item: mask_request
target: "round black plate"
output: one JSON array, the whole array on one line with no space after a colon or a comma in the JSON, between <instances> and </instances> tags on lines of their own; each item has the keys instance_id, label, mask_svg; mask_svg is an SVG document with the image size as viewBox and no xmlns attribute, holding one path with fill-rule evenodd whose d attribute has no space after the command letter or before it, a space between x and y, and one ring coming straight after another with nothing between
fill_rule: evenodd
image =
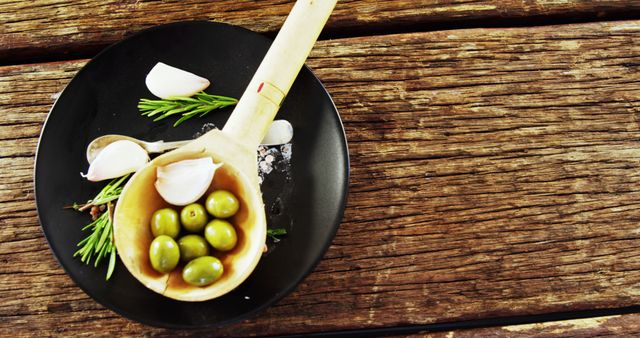
<instances>
[{"instance_id":1,"label":"round black plate","mask_svg":"<svg viewBox=\"0 0 640 338\"><path fill-rule=\"evenodd\" d=\"M178 127L172 127L175 117L158 123L138 113L136 105L140 98L154 98L144 84L145 76L154 64L160 61L208 78L212 83L207 92L239 98L270 45L271 41L261 35L242 28L212 22L185 22L155 27L132 36L108 48L93 59L73 78L54 105L45 124L39 141L35 169L35 187L37 207L43 231L56 258L78 286L98 302L124 316L149 325L176 328L195 328L219 326L243 319L272 304L292 291L321 259L333 238L341 220L346 202L349 170L348 150L341 121L332 100L318 79L305 66L296 80L277 117L289 120L294 127L293 154L289 175L267 175L262 187L270 227L284 227L290 233L264 256L251 276L234 291L215 300L193 303L175 301L150 291L130 275L127 269L119 261L110 281L105 282L106 263L95 269L72 257L78 243L86 234L80 230L89 220L88 216L63 207L72 203L86 201L97 193L105 183L91 183L80 177L80 172L86 172L85 148L90 141L101 135L114 133L127 135L147 140L178 140L191 138L208 122L222 128L232 109L213 112L203 118L189 120Z\"/></svg>"}]
</instances>

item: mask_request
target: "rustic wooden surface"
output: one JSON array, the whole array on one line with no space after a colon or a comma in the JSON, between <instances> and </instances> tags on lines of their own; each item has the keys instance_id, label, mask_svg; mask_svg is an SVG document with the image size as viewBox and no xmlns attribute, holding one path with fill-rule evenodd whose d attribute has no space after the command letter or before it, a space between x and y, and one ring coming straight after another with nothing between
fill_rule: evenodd
<instances>
[{"instance_id":1,"label":"rustic wooden surface","mask_svg":"<svg viewBox=\"0 0 640 338\"><path fill-rule=\"evenodd\" d=\"M324 260L296 291L254 319L215 332L220 335L235 336L284 334L397 326L636 305L640 304L640 150L640 21L503 29L473 29L339 39L319 42L308 62L333 96L345 124L352 162L349 202L343 223ZM84 334L178 336L203 334L150 328L130 321L98 305L78 289L55 262L38 225L33 198L32 169L37 137L52 100L85 61L73 61L0 67L0 309L0 336L19 334L38 336L52 334L71 336ZM555 330L553 323L541 326L548 332ZM607 319L609 330L619 322Z\"/></svg>"},{"instance_id":2,"label":"rustic wooden surface","mask_svg":"<svg viewBox=\"0 0 640 338\"><path fill-rule=\"evenodd\" d=\"M486 337L507 337L518 338L522 337L533 338L546 338L569 337L580 338L603 337L623 337L640 336L640 314L629 314L627 315L619 315L549 322L486 328L433 333L421 333L401 336L407 338L463 338Z\"/></svg>"},{"instance_id":3,"label":"rustic wooden surface","mask_svg":"<svg viewBox=\"0 0 640 338\"><path fill-rule=\"evenodd\" d=\"M166 1L115 0L93 1L42 0L22 1L0 0L0 64L6 64L29 58L39 60L53 57L64 59L66 54L81 55L93 53L108 44L114 42L131 33L158 24L184 20L214 20L243 26L259 32L275 32L281 25L294 2L278 0L242 1L233 0L211 1L204 0ZM520 18L551 17L578 18L606 16L614 14L623 15L640 11L640 2L620 0L565 0L561 1L539 0L428 0L412 1L340 0L324 32L331 35L369 34L373 31L379 34L387 34L398 29L402 31L432 29L438 24L456 22L463 25L468 25L478 21L483 24L494 23L496 19L508 19L510 24L521 24Z\"/></svg>"}]
</instances>

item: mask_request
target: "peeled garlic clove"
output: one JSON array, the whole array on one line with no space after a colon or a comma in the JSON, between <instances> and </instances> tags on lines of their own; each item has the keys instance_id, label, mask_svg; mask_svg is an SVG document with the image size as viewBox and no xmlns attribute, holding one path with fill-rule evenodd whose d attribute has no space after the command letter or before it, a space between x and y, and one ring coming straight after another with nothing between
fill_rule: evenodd
<instances>
[{"instance_id":1,"label":"peeled garlic clove","mask_svg":"<svg viewBox=\"0 0 640 338\"><path fill-rule=\"evenodd\" d=\"M207 88L210 84L209 80L178 68L170 66L159 61L150 71L147 75L145 81L147 87L151 93L160 98L165 99L176 96L184 96L189 97Z\"/></svg>"},{"instance_id":2,"label":"peeled garlic clove","mask_svg":"<svg viewBox=\"0 0 640 338\"><path fill-rule=\"evenodd\" d=\"M284 144L290 142L293 136L293 127L288 121L284 120L276 120L272 122L272 123L267 133L264 137L261 143L263 145L268 145L266 146Z\"/></svg>"},{"instance_id":3,"label":"peeled garlic clove","mask_svg":"<svg viewBox=\"0 0 640 338\"><path fill-rule=\"evenodd\" d=\"M197 159L178 161L162 167L157 167L157 176L155 184L156 189L163 199L167 202L174 205L179 206L187 205L196 201L205 194L211 183L216 169L223 165L214 163L211 157L206 157Z\"/></svg>"},{"instance_id":4,"label":"peeled garlic clove","mask_svg":"<svg viewBox=\"0 0 640 338\"><path fill-rule=\"evenodd\" d=\"M88 171L86 175L80 174L90 181L98 181L120 177L129 173L134 172L143 167L149 160L147 152L139 145L131 141L125 140L120 140L109 144L101 151L91 163Z\"/></svg>"}]
</instances>

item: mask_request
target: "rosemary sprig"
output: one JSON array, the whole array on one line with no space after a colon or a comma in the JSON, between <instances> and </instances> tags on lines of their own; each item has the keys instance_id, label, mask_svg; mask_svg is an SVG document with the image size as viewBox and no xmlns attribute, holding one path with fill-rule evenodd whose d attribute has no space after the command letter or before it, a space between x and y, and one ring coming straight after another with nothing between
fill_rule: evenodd
<instances>
[{"instance_id":1,"label":"rosemary sprig","mask_svg":"<svg viewBox=\"0 0 640 338\"><path fill-rule=\"evenodd\" d=\"M283 236L287 234L287 233L286 229L282 228L276 228L274 229L267 229L267 236L271 238L272 239L274 243L276 243L280 241L280 238L277 236Z\"/></svg>"},{"instance_id":2,"label":"rosemary sprig","mask_svg":"<svg viewBox=\"0 0 640 338\"><path fill-rule=\"evenodd\" d=\"M74 204L73 209L81 211L91 208L93 216L94 207L99 207L106 204L106 210L92 222L84 227L82 230L92 232L76 245L81 248L74 253L74 257L80 256L81 262L89 265L93 257L95 268L103 258L109 256L109 261L105 280L109 280L114 270L116 259L116 249L113 238L113 214L114 202L120 195L124 181L130 176L128 175L110 181L93 199L82 205Z\"/></svg>"},{"instance_id":3,"label":"rosemary sprig","mask_svg":"<svg viewBox=\"0 0 640 338\"><path fill-rule=\"evenodd\" d=\"M180 113L181 117L174 123L174 127L195 116L203 117L213 110L235 105L239 100L230 97L208 94L203 91L191 97L186 97L178 96L160 100L140 99L137 107L143 116L153 117L155 122Z\"/></svg>"}]
</instances>

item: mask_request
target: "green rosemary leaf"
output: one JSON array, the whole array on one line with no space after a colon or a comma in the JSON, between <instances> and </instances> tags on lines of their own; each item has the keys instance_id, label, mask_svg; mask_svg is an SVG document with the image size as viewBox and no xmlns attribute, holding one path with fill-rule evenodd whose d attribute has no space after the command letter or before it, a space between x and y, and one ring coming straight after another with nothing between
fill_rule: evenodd
<instances>
[{"instance_id":1,"label":"green rosemary leaf","mask_svg":"<svg viewBox=\"0 0 640 338\"><path fill-rule=\"evenodd\" d=\"M176 127L183 122L187 120L193 116L194 115L184 115L174 123L173 126Z\"/></svg>"},{"instance_id":2,"label":"green rosemary leaf","mask_svg":"<svg viewBox=\"0 0 640 338\"><path fill-rule=\"evenodd\" d=\"M267 229L267 236L271 238L274 242L279 242L280 240L281 239L277 236L282 236L287 234L287 233L286 229L282 228L277 228L273 229Z\"/></svg>"},{"instance_id":3,"label":"green rosemary leaf","mask_svg":"<svg viewBox=\"0 0 640 338\"><path fill-rule=\"evenodd\" d=\"M110 252L110 256L109 263L107 271L105 280L109 280L114 270L116 259L116 251L114 247Z\"/></svg>"},{"instance_id":4,"label":"green rosemary leaf","mask_svg":"<svg viewBox=\"0 0 640 338\"><path fill-rule=\"evenodd\" d=\"M119 196L119 192L113 192L118 194L94 200L91 203L95 205L101 205L111 201L116 200Z\"/></svg>"},{"instance_id":5,"label":"green rosemary leaf","mask_svg":"<svg viewBox=\"0 0 640 338\"><path fill-rule=\"evenodd\" d=\"M205 110L198 116L201 117L202 117L209 113L210 111L214 109L215 108L211 108L206 110Z\"/></svg>"}]
</instances>

